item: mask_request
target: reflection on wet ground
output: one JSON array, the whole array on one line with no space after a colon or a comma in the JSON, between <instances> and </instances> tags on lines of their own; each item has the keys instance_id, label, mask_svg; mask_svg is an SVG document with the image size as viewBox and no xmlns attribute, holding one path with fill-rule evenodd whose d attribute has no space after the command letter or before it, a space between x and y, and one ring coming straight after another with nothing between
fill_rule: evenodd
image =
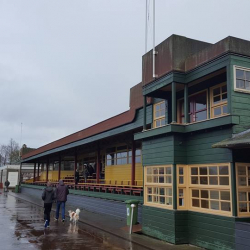
<instances>
[{"instance_id":1,"label":"reflection on wet ground","mask_svg":"<svg viewBox=\"0 0 250 250\"><path fill-rule=\"evenodd\" d=\"M138 250L146 249L130 242L114 236L81 223L74 225L66 221L65 223L52 221L49 229L44 229L43 222L43 212L42 208L20 200L12 196L6 196L1 192L0 197L0 249L9 250L14 250L18 249L22 250L27 249L56 250L63 249L68 250L88 249L95 250L99 249L108 250L121 250L123 249ZM52 212L51 216L53 219L54 215Z\"/></svg>"}]
</instances>

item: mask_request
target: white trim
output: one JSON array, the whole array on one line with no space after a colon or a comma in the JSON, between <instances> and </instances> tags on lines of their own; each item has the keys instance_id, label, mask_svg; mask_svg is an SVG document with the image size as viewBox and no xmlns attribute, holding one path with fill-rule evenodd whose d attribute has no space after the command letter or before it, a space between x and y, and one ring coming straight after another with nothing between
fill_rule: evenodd
<instances>
[{"instance_id":1,"label":"white trim","mask_svg":"<svg viewBox=\"0 0 250 250\"><path fill-rule=\"evenodd\" d=\"M237 92L248 93L249 95L250 91L250 90L242 89L236 87L236 69L238 69L250 72L250 68L243 67L235 65L233 66L234 70L233 68L234 83L234 91Z\"/></svg>"}]
</instances>

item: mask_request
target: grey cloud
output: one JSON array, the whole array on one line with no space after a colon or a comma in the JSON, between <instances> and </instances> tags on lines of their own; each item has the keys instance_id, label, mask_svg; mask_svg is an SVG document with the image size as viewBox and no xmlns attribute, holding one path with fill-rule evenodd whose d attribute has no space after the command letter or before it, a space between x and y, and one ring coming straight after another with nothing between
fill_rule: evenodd
<instances>
[{"instance_id":1,"label":"grey cloud","mask_svg":"<svg viewBox=\"0 0 250 250\"><path fill-rule=\"evenodd\" d=\"M145 1L123 0L84 0L65 1L63 0L45 1L22 0L0 1L0 123L0 144L8 142L10 138L20 141L20 124L23 123L23 142L30 147L37 147L87 127L124 111L129 108L129 89L141 81L141 58L144 52ZM214 43L230 34L241 38L250 40L250 36L244 28L239 28L235 21L235 9L238 5L243 6L240 13L241 23L248 23L248 10L250 6L250 2L246 0L237 1L219 1L181 0L174 1L156 0L156 44L161 42L173 33ZM149 25L149 38L152 34L152 25ZM151 37L148 41L148 50L152 45ZM153 20L150 13L150 22ZM220 10L221 5L225 11Z\"/></svg>"}]
</instances>

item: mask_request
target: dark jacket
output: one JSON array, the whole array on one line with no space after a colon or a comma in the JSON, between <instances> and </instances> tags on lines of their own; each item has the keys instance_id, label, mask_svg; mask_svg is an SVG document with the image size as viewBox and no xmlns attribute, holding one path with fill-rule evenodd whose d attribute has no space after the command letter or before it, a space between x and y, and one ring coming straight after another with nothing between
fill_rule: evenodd
<instances>
[{"instance_id":1,"label":"dark jacket","mask_svg":"<svg viewBox=\"0 0 250 250\"><path fill-rule=\"evenodd\" d=\"M8 187L9 187L10 183L9 181L5 181L5 186Z\"/></svg>"},{"instance_id":2,"label":"dark jacket","mask_svg":"<svg viewBox=\"0 0 250 250\"><path fill-rule=\"evenodd\" d=\"M52 203L55 198L56 198L54 190L52 187L46 187L43 191L42 198L44 201L44 203Z\"/></svg>"},{"instance_id":3,"label":"dark jacket","mask_svg":"<svg viewBox=\"0 0 250 250\"><path fill-rule=\"evenodd\" d=\"M56 189L56 197L57 201L63 201L63 202L67 201L67 196L69 193L69 191L67 185L64 185L63 181L61 180L60 180L58 185Z\"/></svg>"},{"instance_id":4,"label":"dark jacket","mask_svg":"<svg viewBox=\"0 0 250 250\"><path fill-rule=\"evenodd\" d=\"M79 181L80 177L79 173L80 172L76 171L75 176L75 180L78 181Z\"/></svg>"}]
</instances>

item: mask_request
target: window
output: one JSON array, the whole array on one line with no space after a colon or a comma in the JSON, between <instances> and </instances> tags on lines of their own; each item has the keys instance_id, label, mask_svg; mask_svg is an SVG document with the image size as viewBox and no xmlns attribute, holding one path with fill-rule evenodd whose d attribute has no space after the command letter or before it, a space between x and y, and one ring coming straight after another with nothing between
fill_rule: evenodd
<instances>
[{"instance_id":1,"label":"window","mask_svg":"<svg viewBox=\"0 0 250 250\"><path fill-rule=\"evenodd\" d=\"M165 101L158 103L154 105L154 122L153 127L155 128L160 127L165 125Z\"/></svg>"},{"instance_id":2,"label":"window","mask_svg":"<svg viewBox=\"0 0 250 250\"><path fill-rule=\"evenodd\" d=\"M230 192L230 191L215 190L197 189L192 189L191 192L191 196L192 202L191 206L197 208L215 210L229 212L231 211Z\"/></svg>"},{"instance_id":3,"label":"window","mask_svg":"<svg viewBox=\"0 0 250 250\"><path fill-rule=\"evenodd\" d=\"M128 147L126 146L120 146L116 148L116 165L123 165L128 163Z\"/></svg>"},{"instance_id":4,"label":"window","mask_svg":"<svg viewBox=\"0 0 250 250\"><path fill-rule=\"evenodd\" d=\"M210 88L211 100L210 98L211 104L211 118L213 118L228 114L227 99L227 87L226 83L223 83Z\"/></svg>"},{"instance_id":5,"label":"window","mask_svg":"<svg viewBox=\"0 0 250 250\"><path fill-rule=\"evenodd\" d=\"M235 74L235 90L240 91L246 92L250 92L250 69L246 68L242 68L238 67L235 66L234 70Z\"/></svg>"},{"instance_id":6,"label":"window","mask_svg":"<svg viewBox=\"0 0 250 250\"><path fill-rule=\"evenodd\" d=\"M118 147L113 147L106 150L106 164L107 166L114 165L120 165L131 164L132 162L132 149L127 146L120 146ZM139 148L138 147L135 151L135 163L141 163L141 149Z\"/></svg>"},{"instance_id":7,"label":"window","mask_svg":"<svg viewBox=\"0 0 250 250\"><path fill-rule=\"evenodd\" d=\"M190 208L194 210L206 210L211 213L226 213L231 214L231 199L229 175L229 164L220 164L216 165L212 164L210 165L200 165L189 166L190 172Z\"/></svg>"},{"instance_id":8,"label":"window","mask_svg":"<svg viewBox=\"0 0 250 250\"><path fill-rule=\"evenodd\" d=\"M229 177L228 166L198 166L196 167L191 167L191 184L198 185L209 185L228 186L229 184Z\"/></svg>"},{"instance_id":9,"label":"window","mask_svg":"<svg viewBox=\"0 0 250 250\"><path fill-rule=\"evenodd\" d=\"M136 149L135 154L135 163L141 163L141 149ZM129 163L132 163L132 150L130 150L129 153Z\"/></svg>"},{"instance_id":10,"label":"window","mask_svg":"<svg viewBox=\"0 0 250 250\"><path fill-rule=\"evenodd\" d=\"M144 186L145 194L145 204L149 205L150 206L156 206L161 207L172 208L172 201L173 197L172 192L172 166L151 166L149 167L145 167L145 182Z\"/></svg>"},{"instance_id":11,"label":"window","mask_svg":"<svg viewBox=\"0 0 250 250\"><path fill-rule=\"evenodd\" d=\"M116 148L115 147L107 149L106 154L106 165L108 166L112 165L116 165Z\"/></svg>"},{"instance_id":12,"label":"window","mask_svg":"<svg viewBox=\"0 0 250 250\"><path fill-rule=\"evenodd\" d=\"M236 163L237 179L237 190L238 196L237 194L238 202L238 215L241 216L250 216L250 163Z\"/></svg>"},{"instance_id":13,"label":"window","mask_svg":"<svg viewBox=\"0 0 250 250\"><path fill-rule=\"evenodd\" d=\"M197 94L193 95L190 96L188 101L189 103L189 119L190 123L201 121L207 119L207 91L204 91ZM179 104L179 115L180 113L179 121L180 123L184 123L184 100L181 100Z\"/></svg>"},{"instance_id":14,"label":"window","mask_svg":"<svg viewBox=\"0 0 250 250\"><path fill-rule=\"evenodd\" d=\"M178 189L178 196L177 203L178 209L185 209L187 208L186 193L186 185L187 187L186 179L187 173L186 175L187 168L186 166L178 165L177 167L177 171Z\"/></svg>"}]
</instances>

